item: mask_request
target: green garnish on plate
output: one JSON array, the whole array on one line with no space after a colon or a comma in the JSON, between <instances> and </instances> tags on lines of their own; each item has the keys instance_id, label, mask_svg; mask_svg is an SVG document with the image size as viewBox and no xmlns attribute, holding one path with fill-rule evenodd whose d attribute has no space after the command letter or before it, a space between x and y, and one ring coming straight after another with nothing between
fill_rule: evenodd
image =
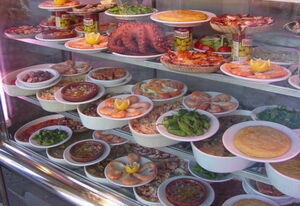
<instances>
[{"instance_id":1,"label":"green garnish on plate","mask_svg":"<svg viewBox=\"0 0 300 206\"><path fill-rule=\"evenodd\" d=\"M156 10L153 8L143 7L143 6L132 4L125 4L122 6L118 6L108 9L108 12L113 14L122 15L132 15L145 14L154 12Z\"/></svg>"}]
</instances>

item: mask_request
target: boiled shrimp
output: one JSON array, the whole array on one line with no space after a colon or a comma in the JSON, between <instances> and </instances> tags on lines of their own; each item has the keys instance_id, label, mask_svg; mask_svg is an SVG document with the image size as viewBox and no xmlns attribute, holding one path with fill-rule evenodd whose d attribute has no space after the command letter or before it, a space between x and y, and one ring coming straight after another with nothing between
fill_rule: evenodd
<instances>
[{"instance_id":1,"label":"boiled shrimp","mask_svg":"<svg viewBox=\"0 0 300 206\"><path fill-rule=\"evenodd\" d=\"M104 106L110 107L114 107L114 103L116 99L117 98L111 98L104 100L103 105L104 103Z\"/></svg>"},{"instance_id":2,"label":"boiled shrimp","mask_svg":"<svg viewBox=\"0 0 300 206\"><path fill-rule=\"evenodd\" d=\"M226 111L234 109L237 105L235 102L212 102L212 105L221 107L222 110L226 110Z\"/></svg>"},{"instance_id":3,"label":"boiled shrimp","mask_svg":"<svg viewBox=\"0 0 300 206\"><path fill-rule=\"evenodd\" d=\"M219 94L217 95L210 100L213 102L227 102L231 100L231 96L227 94Z\"/></svg>"},{"instance_id":4,"label":"boiled shrimp","mask_svg":"<svg viewBox=\"0 0 300 206\"><path fill-rule=\"evenodd\" d=\"M122 118L126 117L127 114L126 111L118 110L114 110L113 114L112 112L110 116L114 118Z\"/></svg>"},{"instance_id":5,"label":"boiled shrimp","mask_svg":"<svg viewBox=\"0 0 300 206\"><path fill-rule=\"evenodd\" d=\"M126 98L128 98L129 99L130 103L130 104L134 104L139 102L139 97L135 96L130 96Z\"/></svg>"},{"instance_id":6,"label":"boiled shrimp","mask_svg":"<svg viewBox=\"0 0 300 206\"><path fill-rule=\"evenodd\" d=\"M110 116L117 111L112 107L106 106L103 107L102 106L99 110L99 111L101 114Z\"/></svg>"}]
</instances>

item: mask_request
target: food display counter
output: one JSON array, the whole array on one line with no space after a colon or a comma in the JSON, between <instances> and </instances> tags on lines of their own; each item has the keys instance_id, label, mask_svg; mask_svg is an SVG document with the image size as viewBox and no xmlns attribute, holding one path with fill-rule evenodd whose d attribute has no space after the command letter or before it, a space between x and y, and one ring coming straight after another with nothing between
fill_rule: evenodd
<instances>
[{"instance_id":1,"label":"food display counter","mask_svg":"<svg viewBox=\"0 0 300 206\"><path fill-rule=\"evenodd\" d=\"M196 206L271 205L294 206L300 204L300 108L298 102L300 95L300 3L293 1L250 0L241 2L216 0L210 2L186 1L143 1L131 2L108 0L97 1L77 0L43 0L37 2L31 1L20 10L20 17L27 11L28 22L23 22L7 15L7 22L0 24L2 61L1 76L2 80L1 101L1 135L0 162L2 169L24 177L61 201L60 205L161 205ZM5 194L10 180L0 172L3 189L1 194L4 205L13 205L13 200ZM13 61L16 54L21 61ZM49 205L58 204L50 201Z\"/></svg>"}]
</instances>

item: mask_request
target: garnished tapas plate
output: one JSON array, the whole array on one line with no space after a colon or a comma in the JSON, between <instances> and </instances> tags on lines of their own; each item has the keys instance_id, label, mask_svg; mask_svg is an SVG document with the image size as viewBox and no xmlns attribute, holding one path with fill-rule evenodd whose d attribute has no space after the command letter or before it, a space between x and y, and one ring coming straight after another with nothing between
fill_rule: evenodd
<instances>
[{"instance_id":1,"label":"garnished tapas plate","mask_svg":"<svg viewBox=\"0 0 300 206\"><path fill-rule=\"evenodd\" d=\"M153 10L148 12L149 13L135 14L115 14L110 12L110 9L106 11L105 12L106 15L109 16L113 17L120 20L138 20L142 18L148 17L157 12L157 10L156 9L148 8ZM113 7L112 9L114 9Z\"/></svg>"},{"instance_id":2,"label":"garnished tapas plate","mask_svg":"<svg viewBox=\"0 0 300 206\"><path fill-rule=\"evenodd\" d=\"M105 100L98 105L97 109L97 113L101 116L108 119L117 120L129 120L138 118L143 116L149 113L153 108L153 102L147 97L139 95L132 95L124 94L126 95L121 95L115 96Z\"/></svg>"},{"instance_id":3,"label":"garnished tapas plate","mask_svg":"<svg viewBox=\"0 0 300 206\"><path fill-rule=\"evenodd\" d=\"M81 75L86 73L93 68L92 67L90 64L89 64L85 62L79 61L67 60L67 61L55 64L52 66L51 67L51 68L56 70L57 71L63 76L70 76L68 77L74 76Z\"/></svg>"},{"instance_id":4,"label":"garnished tapas plate","mask_svg":"<svg viewBox=\"0 0 300 206\"><path fill-rule=\"evenodd\" d=\"M64 10L79 6L80 4L80 2L76 0L68 0L64 2L66 3L60 4L55 4L55 1L53 0L48 0L44 2L39 4L38 6L40 9L53 10Z\"/></svg>"},{"instance_id":5,"label":"garnished tapas plate","mask_svg":"<svg viewBox=\"0 0 300 206\"><path fill-rule=\"evenodd\" d=\"M125 138L115 135L106 130L107 131L103 131L97 130L99 131L94 131L92 137L93 135L93 139L99 139L104 141L108 143L109 145L114 146L124 144L128 142L129 140Z\"/></svg>"},{"instance_id":6,"label":"garnished tapas plate","mask_svg":"<svg viewBox=\"0 0 300 206\"><path fill-rule=\"evenodd\" d=\"M93 53L108 49L107 48L108 38L107 36L102 36L100 43L96 44L88 44L85 39L86 38L80 38L68 41L65 43L65 47L71 50L73 50L83 52Z\"/></svg>"},{"instance_id":7,"label":"garnished tapas plate","mask_svg":"<svg viewBox=\"0 0 300 206\"><path fill-rule=\"evenodd\" d=\"M87 139L89 140L84 140L76 142L68 146L65 150L63 154L63 157L66 162L71 165L81 167L81 166L85 166L92 165L99 162L103 160L109 155L110 151L110 147L105 141L99 140L95 140Z\"/></svg>"},{"instance_id":8,"label":"garnished tapas plate","mask_svg":"<svg viewBox=\"0 0 300 206\"><path fill-rule=\"evenodd\" d=\"M41 26L31 25L24 25L22 26L16 27L12 27L4 31L5 35L10 38L29 38L33 37L37 34L43 31L44 30Z\"/></svg>"},{"instance_id":9,"label":"garnished tapas plate","mask_svg":"<svg viewBox=\"0 0 300 206\"><path fill-rule=\"evenodd\" d=\"M75 30L55 30L51 29L53 30L48 30L38 34L35 37L37 40L51 42L65 42L71 40L76 39L82 36L82 34L78 34Z\"/></svg>"}]
</instances>

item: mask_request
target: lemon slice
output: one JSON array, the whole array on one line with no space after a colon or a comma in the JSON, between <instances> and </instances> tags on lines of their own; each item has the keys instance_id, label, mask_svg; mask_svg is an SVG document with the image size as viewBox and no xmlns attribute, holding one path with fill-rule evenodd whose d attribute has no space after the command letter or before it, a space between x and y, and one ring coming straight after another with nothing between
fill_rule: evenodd
<instances>
[{"instance_id":1,"label":"lemon slice","mask_svg":"<svg viewBox=\"0 0 300 206\"><path fill-rule=\"evenodd\" d=\"M270 60L265 61L260 59L255 60L251 59L250 62L250 66L253 71L258 72L265 72L269 70L271 66Z\"/></svg>"},{"instance_id":2,"label":"lemon slice","mask_svg":"<svg viewBox=\"0 0 300 206\"><path fill-rule=\"evenodd\" d=\"M129 107L130 103L130 100L127 98L119 98L115 100L114 103L114 107L119 110L125 110Z\"/></svg>"},{"instance_id":3,"label":"lemon slice","mask_svg":"<svg viewBox=\"0 0 300 206\"><path fill-rule=\"evenodd\" d=\"M93 32L91 33L86 33L85 36L85 41L89 44L96 44L100 43L102 35L101 37L100 33L97 33Z\"/></svg>"},{"instance_id":4,"label":"lemon slice","mask_svg":"<svg viewBox=\"0 0 300 206\"><path fill-rule=\"evenodd\" d=\"M54 0L54 4L57 5L61 5L65 4L67 0Z\"/></svg>"},{"instance_id":5,"label":"lemon slice","mask_svg":"<svg viewBox=\"0 0 300 206\"><path fill-rule=\"evenodd\" d=\"M130 165L126 165L125 167L125 171L128 173L134 173L138 172L140 168L140 164L136 162L134 162Z\"/></svg>"}]
</instances>

